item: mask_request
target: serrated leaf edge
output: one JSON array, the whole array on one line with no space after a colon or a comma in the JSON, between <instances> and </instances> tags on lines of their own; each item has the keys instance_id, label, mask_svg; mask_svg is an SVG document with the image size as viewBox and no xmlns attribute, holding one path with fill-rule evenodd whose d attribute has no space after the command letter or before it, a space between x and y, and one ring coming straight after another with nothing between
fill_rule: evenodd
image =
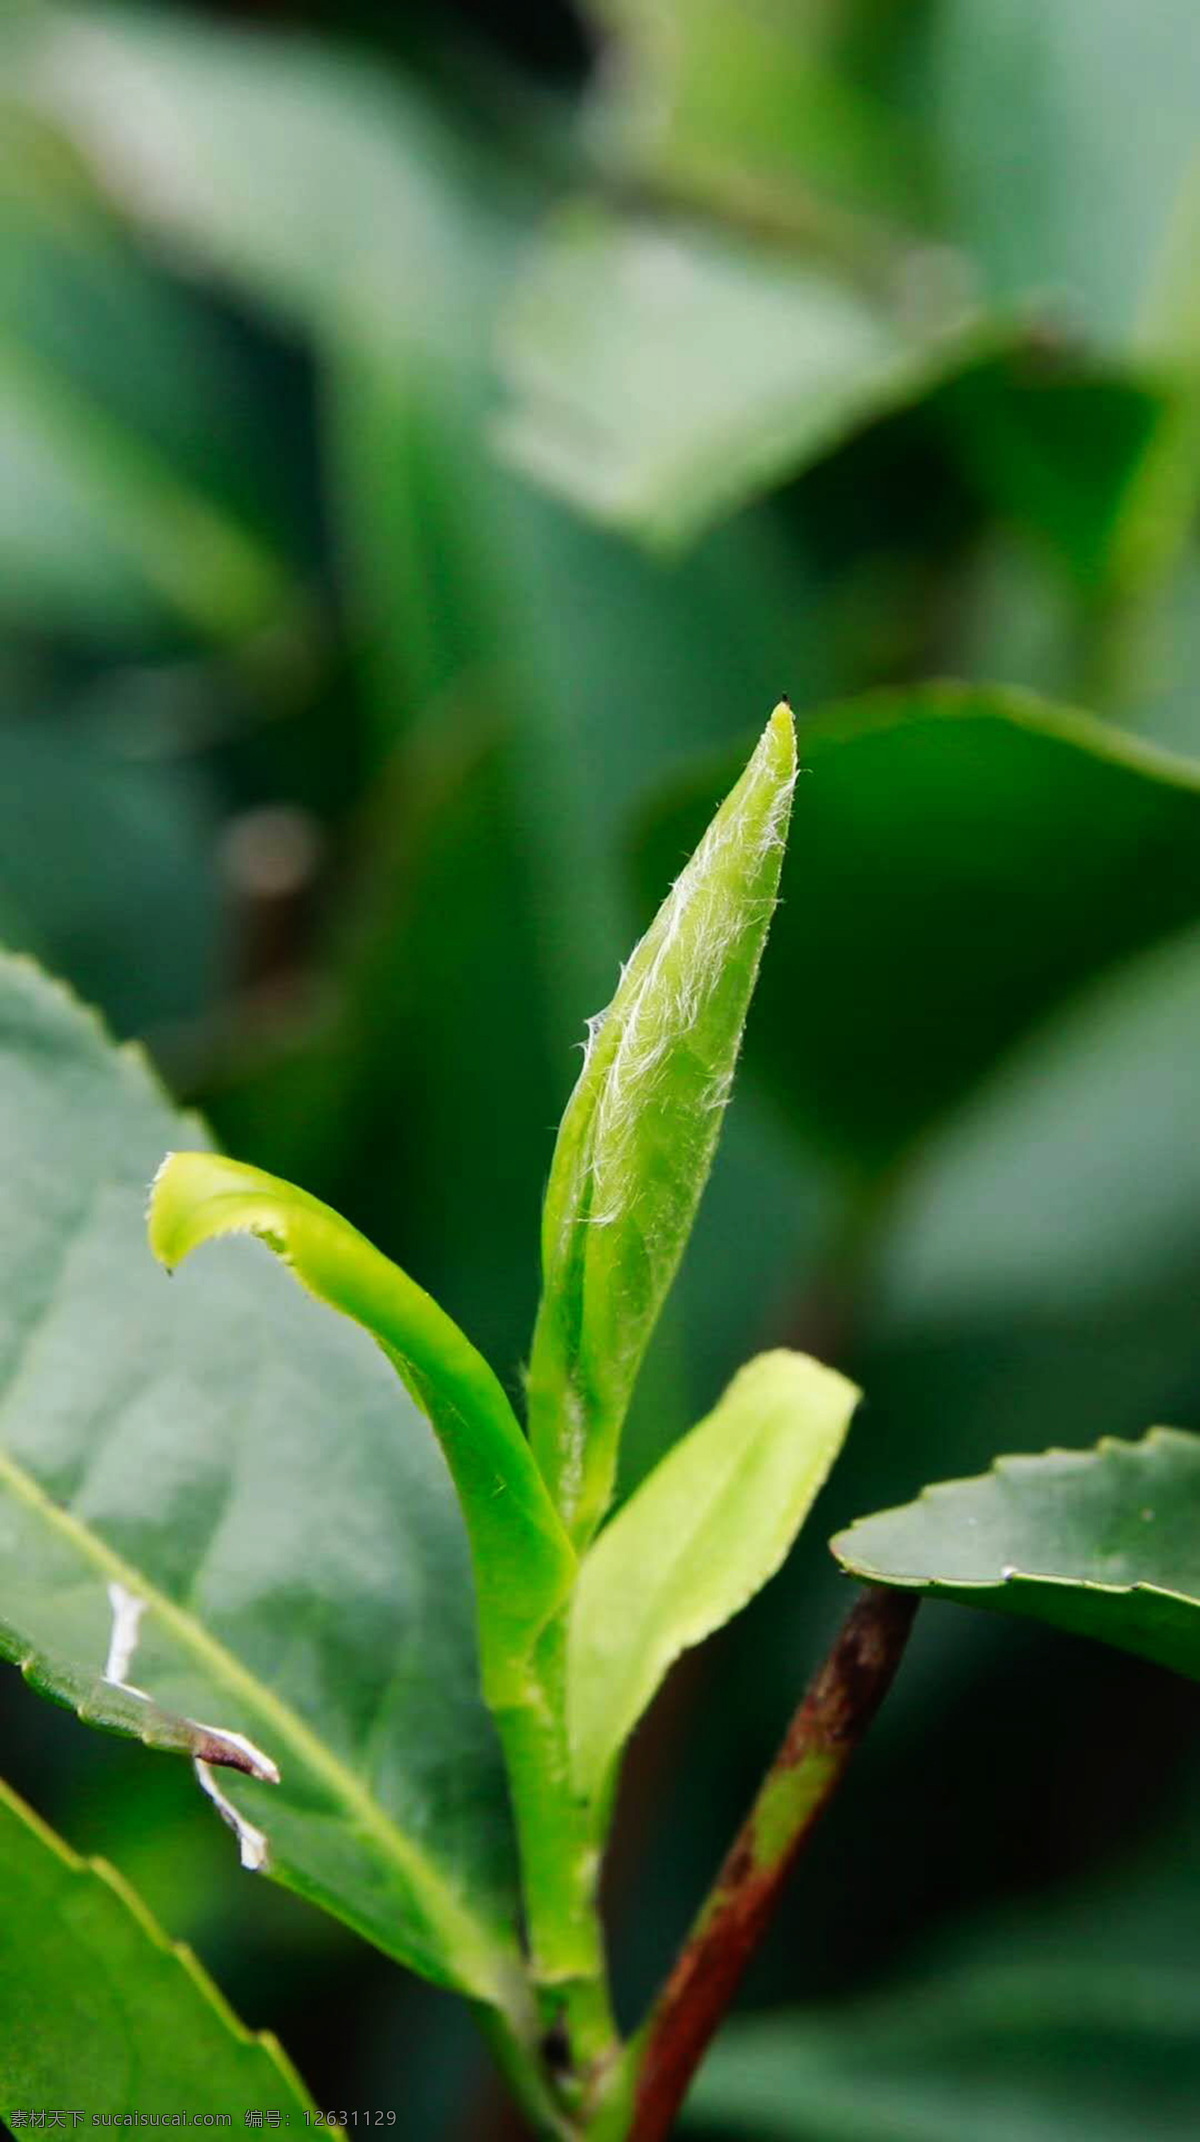
<instances>
[{"instance_id":1,"label":"serrated leaf edge","mask_svg":"<svg viewBox=\"0 0 1200 2142\"><path fill-rule=\"evenodd\" d=\"M263 2051L304 2110L317 2109L302 2080L273 2031L252 2029L241 2021L190 1946L167 1935L146 1904L115 1867L101 1857L78 1854L1 1778L0 1801L74 1875L95 1878L112 1893L154 1947L177 1963L201 1998L238 2043Z\"/></svg>"},{"instance_id":2,"label":"serrated leaf edge","mask_svg":"<svg viewBox=\"0 0 1200 2142\"><path fill-rule=\"evenodd\" d=\"M1108 1435L1084 1451L1053 1445L1041 1452L1002 1454L983 1473L927 1484L908 1502L887 1507L855 1521L830 1540L830 1551L846 1573L862 1581L883 1584L889 1588L924 1592L993 1593L1023 1584L1050 1585L1060 1589L1114 1597L1153 1596L1200 1609L1200 1596L1140 1580L1124 1584L1007 1566L995 1577L980 1578L895 1575L853 1557L847 1548L855 1533L878 1520L898 1516L921 1505L933 1503L1024 1468L1034 1468L1047 1459L1076 1463L1081 1467L1102 1462L1111 1452L1140 1453L1170 1442L1200 1446L1200 1436L1194 1431L1156 1425L1134 1440Z\"/></svg>"}]
</instances>

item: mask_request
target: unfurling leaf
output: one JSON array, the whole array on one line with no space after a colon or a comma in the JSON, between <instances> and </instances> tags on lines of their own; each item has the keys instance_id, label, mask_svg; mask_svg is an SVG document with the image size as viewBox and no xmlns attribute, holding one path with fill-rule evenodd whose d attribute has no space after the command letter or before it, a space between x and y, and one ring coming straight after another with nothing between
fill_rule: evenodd
<instances>
[{"instance_id":1,"label":"unfurling leaf","mask_svg":"<svg viewBox=\"0 0 1200 2142\"><path fill-rule=\"evenodd\" d=\"M276 1252L313 1296L362 1325L375 1339L438 1434L459 1494L471 1545L476 1585L484 1682L490 1702L500 1708L523 1683L519 1668L572 1581L576 1560L509 1402L489 1365L434 1300L337 1213L305 1192L249 1166L204 1151L168 1154L154 1183L149 1216L150 1245L169 1270L206 1240L251 1233Z\"/></svg>"},{"instance_id":2,"label":"unfurling leaf","mask_svg":"<svg viewBox=\"0 0 1200 2142\"><path fill-rule=\"evenodd\" d=\"M840 1448L860 1394L844 1377L803 1355L780 1350L758 1357L737 1374L712 1413L672 1449L602 1533L582 1562L572 1613L569 1660L569 1720L573 1783L582 1796L602 1800L619 1752L677 1656L731 1619L780 1567Z\"/></svg>"},{"instance_id":3,"label":"unfurling leaf","mask_svg":"<svg viewBox=\"0 0 1200 2142\"><path fill-rule=\"evenodd\" d=\"M1136 1443L1107 1438L1093 1449L1001 1458L987 1475L928 1487L916 1502L860 1520L833 1540L833 1552L849 1572L870 1583L898 1586L1035 1620L1103 1640L1200 1680L1200 1435L1157 1427Z\"/></svg>"},{"instance_id":4,"label":"unfurling leaf","mask_svg":"<svg viewBox=\"0 0 1200 2142\"><path fill-rule=\"evenodd\" d=\"M752 758L631 958L609 1010L593 1024L585 1063L560 1127L543 1213L543 1292L534 1339L529 1382L530 1427L534 1450L564 1520L578 1544L590 1539L612 1495L620 1432L643 1355L682 1254L711 1163L776 893L796 767L792 713L783 703L776 709Z\"/></svg>"}]
</instances>

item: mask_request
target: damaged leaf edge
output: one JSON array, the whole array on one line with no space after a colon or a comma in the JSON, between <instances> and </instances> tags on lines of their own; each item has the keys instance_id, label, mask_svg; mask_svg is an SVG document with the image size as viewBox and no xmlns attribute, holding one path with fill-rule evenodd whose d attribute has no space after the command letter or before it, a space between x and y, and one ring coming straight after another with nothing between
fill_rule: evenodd
<instances>
[{"instance_id":1,"label":"damaged leaf edge","mask_svg":"<svg viewBox=\"0 0 1200 2142\"><path fill-rule=\"evenodd\" d=\"M369 1789L298 1713L239 1661L189 1613L157 1589L74 1514L53 1501L34 1478L0 1450L0 1493L7 1491L53 1531L66 1538L82 1560L103 1579L140 1598L189 1655L274 1730L279 1748L287 1748L317 1779L397 1869L438 1945L446 1982L512 2018L519 2007L519 1954L512 1929L477 1916L419 1844L400 1830ZM149 1739L143 1727L158 1721L175 1724L175 1716L152 1704L153 1718L139 1718L139 1705L106 1717L90 1710L88 1697L107 1686L130 1701L121 1683L107 1683L99 1673L81 1696L78 1671L7 1624L0 1624L0 1656L16 1666L34 1690L74 1712L81 1722L163 1749L171 1744ZM238 1743L252 1750L255 1744L221 1731L230 1748L225 1767L246 1770L245 1760L230 1759ZM211 1750L205 1749L200 1760L212 1760ZM271 1755L261 1759L276 1768Z\"/></svg>"}]
</instances>

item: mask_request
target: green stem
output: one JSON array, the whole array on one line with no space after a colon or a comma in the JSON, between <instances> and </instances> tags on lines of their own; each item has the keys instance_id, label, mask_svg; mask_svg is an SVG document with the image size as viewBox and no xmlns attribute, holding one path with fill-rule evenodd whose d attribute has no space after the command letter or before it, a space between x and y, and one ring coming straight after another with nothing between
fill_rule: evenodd
<instances>
[{"instance_id":1,"label":"green stem","mask_svg":"<svg viewBox=\"0 0 1200 2142\"><path fill-rule=\"evenodd\" d=\"M487 2004L476 2004L473 2012L513 2101L523 2114L538 2142L576 2142L576 2127L562 2108L545 2072L536 2030L527 2033L513 2027L512 2019Z\"/></svg>"},{"instance_id":2,"label":"green stem","mask_svg":"<svg viewBox=\"0 0 1200 2142\"><path fill-rule=\"evenodd\" d=\"M496 1713L509 1776L520 1852L532 1981L542 2023L544 2063L565 2109L576 2110L594 2093L620 2051L610 2003L604 1943L597 1902L599 1855L591 1809L571 1790L566 1727L566 1614L561 1612L548 1628L531 1663L524 1699Z\"/></svg>"}]
</instances>

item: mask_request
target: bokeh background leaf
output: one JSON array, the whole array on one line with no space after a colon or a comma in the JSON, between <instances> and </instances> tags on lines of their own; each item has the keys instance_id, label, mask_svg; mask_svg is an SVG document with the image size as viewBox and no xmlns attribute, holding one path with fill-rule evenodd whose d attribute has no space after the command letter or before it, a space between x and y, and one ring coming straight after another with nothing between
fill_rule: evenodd
<instances>
[{"instance_id":1,"label":"bokeh background leaf","mask_svg":"<svg viewBox=\"0 0 1200 2142\"><path fill-rule=\"evenodd\" d=\"M1044 1013L1110 962L1193 918L1200 896L1195 829L1200 820L1200 782L1192 765L1130 745L1100 725L1011 693L927 686L814 713L800 731L801 760L807 774L783 884L783 909L752 1038L775 1087L826 1142L873 1167L888 1162L968 1091L980 1073ZM690 800L665 811L647 833L648 870L673 851L698 810ZM1100 887L1120 896L1117 913L1100 905ZM871 1040L887 1034L886 1076ZM800 1006L808 1026L802 1048L795 1046Z\"/></svg>"},{"instance_id":2,"label":"bokeh background leaf","mask_svg":"<svg viewBox=\"0 0 1200 2142\"><path fill-rule=\"evenodd\" d=\"M802 717L939 676L1027 690L1185 755L1197 753L1196 21L1187 0L1153 9L980 0L782 4L425 5L63 9L29 0L1 20L0 929L68 974L210 1114L226 1148L313 1188L430 1285L497 1365L515 1403L537 1295L537 1210L579 1043L687 848L667 842L650 885L628 863L664 793L708 792L783 690ZM1195 945L1187 829L1103 869L1073 757L1050 792L1034 752L1006 785L1009 883L1022 879L1021 830L1061 811L1072 838L1029 853L1010 961L971 937L939 981L893 924L957 816L997 837L995 765L968 751L953 787L862 778L880 849L832 881L872 1005L816 1118L803 930L835 934L829 915L784 906L719 1159L623 1441L623 1493L759 1349L799 1345L851 1374L868 1398L811 1523L827 1530L1010 1452L1199 1422ZM894 1985L951 1918L980 1924L1000 1900L1032 1943L1069 1910L1066 1886L1141 1850L1129 1882L1147 1904L1146 1968L1194 1947L1195 1869L1176 1826L1197 1782L1195 1691L1142 1661L997 1617L932 1613L748 1994L792 2007ZM237 2005L302 2047L319 2102L396 2102L418 2137L490 2136L498 2115L466 2018L277 1886L230 1880L228 1842L185 1771L37 1704L12 1674L3 1693L6 1768L78 1848L111 1856L212 1965ZM668 1963L843 1603L844 1579L803 1545L764 1597L676 1674L630 1747L608 1903L626 2017ZM804 396L815 307L905 360ZM756 385L764 318L788 322L788 424L763 453ZM496 447L526 420L571 455L552 487ZM616 305L612 264L651 260L653 271ZM801 777L794 859L826 780ZM566 262L574 312L541 316ZM651 412L688 460L657 461Z\"/></svg>"}]
</instances>

